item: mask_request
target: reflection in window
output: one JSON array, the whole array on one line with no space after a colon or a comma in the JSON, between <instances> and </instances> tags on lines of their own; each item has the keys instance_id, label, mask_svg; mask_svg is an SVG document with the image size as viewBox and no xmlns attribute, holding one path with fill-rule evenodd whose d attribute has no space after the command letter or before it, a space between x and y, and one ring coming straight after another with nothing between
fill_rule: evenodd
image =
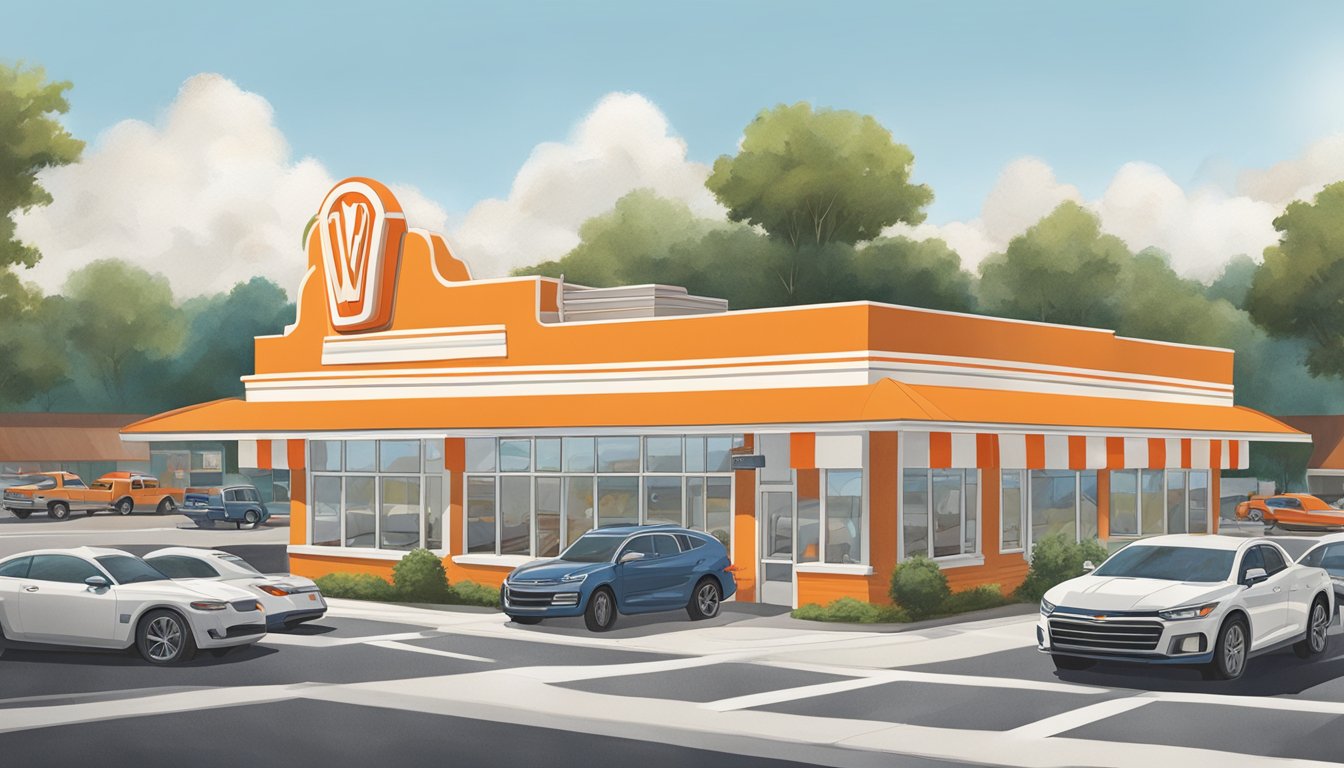
<instances>
[{"instance_id":1,"label":"reflection in window","mask_svg":"<svg viewBox=\"0 0 1344 768\"><path fill-rule=\"evenodd\" d=\"M731 551L731 528L732 518L731 501L732 477L712 476L706 478L706 531L715 537Z\"/></svg>"},{"instance_id":2,"label":"reflection in window","mask_svg":"<svg viewBox=\"0 0 1344 768\"><path fill-rule=\"evenodd\" d=\"M862 484L863 474L861 470L826 470L826 499L825 506L826 528L826 544L825 561L832 563L853 563L862 561Z\"/></svg>"},{"instance_id":3,"label":"reflection in window","mask_svg":"<svg viewBox=\"0 0 1344 768\"><path fill-rule=\"evenodd\" d=\"M312 543L319 546L341 546L340 517L342 481L340 477L319 476L314 478L313 520Z\"/></svg>"},{"instance_id":4,"label":"reflection in window","mask_svg":"<svg viewBox=\"0 0 1344 768\"><path fill-rule=\"evenodd\" d=\"M341 449L342 443L338 441L318 441L309 441L311 459L310 460L312 471L327 471L338 472L342 470L341 457Z\"/></svg>"},{"instance_id":5,"label":"reflection in window","mask_svg":"<svg viewBox=\"0 0 1344 768\"><path fill-rule=\"evenodd\" d=\"M376 528L375 505L375 484L373 476L350 476L345 478L345 503L344 507L345 527L345 546L350 547L374 547L376 543L375 536Z\"/></svg>"},{"instance_id":6,"label":"reflection in window","mask_svg":"<svg viewBox=\"0 0 1344 768\"><path fill-rule=\"evenodd\" d=\"M1117 470L1110 473L1110 534L1114 536L1135 536L1139 534L1138 521L1138 470Z\"/></svg>"},{"instance_id":7,"label":"reflection in window","mask_svg":"<svg viewBox=\"0 0 1344 768\"><path fill-rule=\"evenodd\" d=\"M564 471L568 473L594 472L596 466L594 458L595 452L595 439L591 437L563 437Z\"/></svg>"},{"instance_id":8,"label":"reflection in window","mask_svg":"<svg viewBox=\"0 0 1344 768\"><path fill-rule=\"evenodd\" d=\"M601 473L636 473L640 471L640 439L636 437L601 437L597 439L597 471Z\"/></svg>"},{"instance_id":9,"label":"reflection in window","mask_svg":"<svg viewBox=\"0 0 1344 768\"><path fill-rule=\"evenodd\" d=\"M1022 532L1025 515L1025 498L1023 492L1023 480L1024 470L1001 470L1001 526L1000 549L1006 552L1023 550Z\"/></svg>"},{"instance_id":10,"label":"reflection in window","mask_svg":"<svg viewBox=\"0 0 1344 768\"><path fill-rule=\"evenodd\" d=\"M424 536L425 546L430 549L439 550L445 547L443 524L446 507L443 477L439 475L430 475L425 478L426 485L424 527Z\"/></svg>"},{"instance_id":11,"label":"reflection in window","mask_svg":"<svg viewBox=\"0 0 1344 768\"><path fill-rule=\"evenodd\" d=\"M1187 533L1187 512L1185 488L1185 473L1176 471L1167 472L1167 533Z\"/></svg>"},{"instance_id":12,"label":"reflection in window","mask_svg":"<svg viewBox=\"0 0 1344 768\"><path fill-rule=\"evenodd\" d=\"M495 553L496 531L496 493L495 478L491 476L469 476L466 483L467 553Z\"/></svg>"},{"instance_id":13,"label":"reflection in window","mask_svg":"<svg viewBox=\"0 0 1344 768\"><path fill-rule=\"evenodd\" d=\"M352 472L372 472L376 470L376 441L370 440L357 440L345 442L345 470Z\"/></svg>"},{"instance_id":14,"label":"reflection in window","mask_svg":"<svg viewBox=\"0 0 1344 768\"><path fill-rule=\"evenodd\" d=\"M532 480L527 477L501 477L499 481L500 487L499 511L500 519L500 554L529 554L531 549L531 511L532 507L531 492Z\"/></svg>"},{"instance_id":15,"label":"reflection in window","mask_svg":"<svg viewBox=\"0 0 1344 768\"><path fill-rule=\"evenodd\" d=\"M646 522L650 524L665 523L683 525L682 494L682 477L644 477Z\"/></svg>"},{"instance_id":16,"label":"reflection in window","mask_svg":"<svg viewBox=\"0 0 1344 768\"><path fill-rule=\"evenodd\" d=\"M379 444L379 471L384 472L409 473L419 473L421 465L420 454L420 442L416 440L381 440Z\"/></svg>"},{"instance_id":17,"label":"reflection in window","mask_svg":"<svg viewBox=\"0 0 1344 768\"><path fill-rule=\"evenodd\" d=\"M597 522L599 527L618 525L636 525L639 520L639 477L635 476L597 477Z\"/></svg>"},{"instance_id":18,"label":"reflection in window","mask_svg":"<svg viewBox=\"0 0 1344 768\"><path fill-rule=\"evenodd\" d=\"M561 438L537 438L535 442L536 466L536 472L561 472Z\"/></svg>"},{"instance_id":19,"label":"reflection in window","mask_svg":"<svg viewBox=\"0 0 1344 768\"><path fill-rule=\"evenodd\" d=\"M499 439L499 472L528 472L531 468L531 439Z\"/></svg>"},{"instance_id":20,"label":"reflection in window","mask_svg":"<svg viewBox=\"0 0 1344 768\"><path fill-rule=\"evenodd\" d=\"M683 467L682 452L682 438L678 436L650 436L645 439L646 464L645 472L661 472L680 473Z\"/></svg>"},{"instance_id":21,"label":"reflection in window","mask_svg":"<svg viewBox=\"0 0 1344 768\"><path fill-rule=\"evenodd\" d=\"M1188 498L1189 532L1194 533L1205 533L1208 529L1209 499L1209 473L1205 471L1197 471L1191 470L1189 474L1189 494Z\"/></svg>"},{"instance_id":22,"label":"reflection in window","mask_svg":"<svg viewBox=\"0 0 1344 768\"><path fill-rule=\"evenodd\" d=\"M592 477L564 477L565 495L566 546L576 541L584 533L594 528L595 524L594 509L594 485Z\"/></svg>"},{"instance_id":23,"label":"reflection in window","mask_svg":"<svg viewBox=\"0 0 1344 768\"><path fill-rule=\"evenodd\" d=\"M381 477L380 482L380 544L382 549L409 550L418 547L420 538L420 477ZM417 468L419 463L418 454L416 460Z\"/></svg>"},{"instance_id":24,"label":"reflection in window","mask_svg":"<svg viewBox=\"0 0 1344 768\"><path fill-rule=\"evenodd\" d=\"M906 469L903 473L903 483L901 503L902 523L902 536L904 543L904 556L928 555L929 547L928 535L929 521L929 485L928 470L918 469Z\"/></svg>"},{"instance_id":25,"label":"reflection in window","mask_svg":"<svg viewBox=\"0 0 1344 768\"><path fill-rule=\"evenodd\" d=\"M561 477L537 477L535 483L536 531L537 544L536 555L540 557L554 557L558 555L561 543Z\"/></svg>"},{"instance_id":26,"label":"reflection in window","mask_svg":"<svg viewBox=\"0 0 1344 768\"><path fill-rule=\"evenodd\" d=\"M1141 524L1140 535L1149 535L1162 534L1165 530L1165 517L1164 472L1160 470L1140 470L1140 516Z\"/></svg>"},{"instance_id":27,"label":"reflection in window","mask_svg":"<svg viewBox=\"0 0 1344 768\"><path fill-rule=\"evenodd\" d=\"M1030 474L1030 493L1032 541L1037 542L1049 535L1060 534L1070 541L1078 541L1077 515L1078 511L1077 486L1077 472L1065 470L1032 470Z\"/></svg>"},{"instance_id":28,"label":"reflection in window","mask_svg":"<svg viewBox=\"0 0 1344 768\"><path fill-rule=\"evenodd\" d=\"M1087 470L1079 473L1079 525L1080 537L1085 540L1098 538L1098 476L1096 470Z\"/></svg>"}]
</instances>

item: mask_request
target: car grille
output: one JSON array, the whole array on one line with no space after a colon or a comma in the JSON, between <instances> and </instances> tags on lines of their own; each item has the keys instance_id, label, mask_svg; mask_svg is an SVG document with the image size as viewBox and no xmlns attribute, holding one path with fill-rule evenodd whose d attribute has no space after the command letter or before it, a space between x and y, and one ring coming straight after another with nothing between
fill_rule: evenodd
<instances>
[{"instance_id":1,"label":"car grille","mask_svg":"<svg viewBox=\"0 0 1344 768\"><path fill-rule=\"evenodd\" d=\"M236 611L244 612L256 611L260 609L259 603L255 600L240 600L232 602L232 605Z\"/></svg>"},{"instance_id":2,"label":"car grille","mask_svg":"<svg viewBox=\"0 0 1344 768\"><path fill-rule=\"evenodd\" d=\"M1049 621L1051 647L1107 652L1155 651L1164 627L1159 622L1108 617L1100 621L1087 617L1071 618L1052 616Z\"/></svg>"},{"instance_id":3,"label":"car grille","mask_svg":"<svg viewBox=\"0 0 1344 768\"><path fill-rule=\"evenodd\" d=\"M261 624L246 624L244 625L236 625L229 628L225 633L225 638L233 638L247 636L264 634L266 630L265 625Z\"/></svg>"},{"instance_id":4,"label":"car grille","mask_svg":"<svg viewBox=\"0 0 1344 768\"><path fill-rule=\"evenodd\" d=\"M565 607L573 607L578 605L579 597L579 592L551 592L521 591L510 588L505 591L509 607L528 608L543 608L552 606Z\"/></svg>"}]
</instances>

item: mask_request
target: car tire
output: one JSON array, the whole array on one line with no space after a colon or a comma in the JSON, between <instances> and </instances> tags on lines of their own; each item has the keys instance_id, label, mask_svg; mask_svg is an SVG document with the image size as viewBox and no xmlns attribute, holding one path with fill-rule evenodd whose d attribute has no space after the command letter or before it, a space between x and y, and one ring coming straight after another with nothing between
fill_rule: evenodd
<instances>
[{"instance_id":1,"label":"car tire","mask_svg":"<svg viewBox=\"0 0 1344 768\"><path fill-rule=\"evenodd\" d=\"M1088 669L1092 667L1096 664L1095 660L1081 657L1051 654L1051 657L1057 671L1079 671Z\"/></svg>"},{"instance_id":2,"label":"car tire","mask_svg":"<svg viewBox=\"0 0 1344 768\"><path fill-rule=\"evenodd\" d=\"M160 501L156 509L156 514L163 515L174 512L176 509L176 505L173 499L167 498Z\"/></svg>"},{"instance_id":3,"label":"car tire","mask_svg":"<svg viewBox=\"0 0 1344 768\"><path fill-rule=\"evenodd\" d=\"M1263 518L1263 514L1261 510L1252 508L1247 512L1247 518L1252 522L1262 522Z\"/></svg>"},{"instance_id":4,"label":"car tire","mask_svg":"<svg viewBox=\"0 0 1344 768\"><path fill-rule=\"evenodd\" d=\"M722 600L721 590L716 580L711 577L706 577L696 584L686 608L688 615L692 621L698 621L713 618L719 614Z\"/></svg>"},{"instance_id":5,"label":"car tire","mask_svg":"<svg viewBox=\"0 0 1344 768\"><path fill-rule=\"evenodd\" d=\"M24 520L28 519L31 514L31 510L10 510L11 512L17 519Z\"/></svg>"},{"instance_id":6,"label":"car tire","mask_svg":"<svg viewBox=\"0 0 1344 768\"><path fill-rule=\"evenodd\" d=\"M247 525L251 528L257 527L260 523L261 515L257 510L247 510L244 514L243 523Z\"/></svg>"},{"instance_id":7,"label":"car tire","mask_svg":"<svg viewBox=\"0 0 1344 768\"><path fill-rule=\"evenodd\" d=\"M1302 640L1294 644L1293 649L1295 654L1302 659L1310 659L1323 655L1328 648L1329 642L1328 630L1332 620L1325 599L1318 597L1313 601L1309 615L1307 632Z\"/></svg>"},{"instance_id":8,"label":"car tire","mask_svg":"<svg viewBox=\"0 0 1344 768\"><path fill-rule=\"evenodd\" d=\"M616 622L617 614L617 604L613 593L607 587L599 587L590 596L584 612L585 623L588 629L593 632L604 632L610 630Z\"/></svg>"},{"instance_id":9,"label":"car tire","mask_svg":"<svg viewBox=\"0 0 1344 768\"><path fill-rule=\"evenodd\" d=\"M541 623L543 619L542 617L532 616L516 616L510 615L509 618L512 622L521 625L536 625Z\"/></svg>"},{"instance_id":10,"label":"car tire","mask_svg":"<svg viewBox=\"0 0 1344 768\"><path fill-rule=\"evenodd\" d=\"M148 613L141 620L136 631L136 645L141 657L151 664L160 665L169 665L188 661L195 655L196 647L190 626L185 618L171 610L156 610Z\"/></svg>"},{"instance_id":11,"label":"car tire","mask_svg":"<svg viewBox=\"0 0 1344 768\"><path fill-rule=\"evenodd\" d=\"M117 502L114 509L119 515L126 516L132 514L134 507L134 502L128 498L124 498Z\"/></svg>"},{"instance_id":12,"label":"car tire","mask_svg":"<svg viewBox=\"0 0 1344 768\"><path fill-rule=\"evenodd\" d=\"M1248 662L1249 640L1246 621L1238 617L1234 617L1225 621L1220 628L1214 646L1213 660L1201 670L1205 679L1216 680L1237 680L1244 672Z\"/></svg>"},{"instance_id":13,"label":"car tire","mask_svg":"<svg viewBox=\"0 0 1344 768\"><path fill-rule=\"evenodd\" d=\"M63 502L54 502L48 508L48 515L51 519L60 520L64 520L68 518L70 514L70 510L69 505Z\"/></svg>"}]
</instances>

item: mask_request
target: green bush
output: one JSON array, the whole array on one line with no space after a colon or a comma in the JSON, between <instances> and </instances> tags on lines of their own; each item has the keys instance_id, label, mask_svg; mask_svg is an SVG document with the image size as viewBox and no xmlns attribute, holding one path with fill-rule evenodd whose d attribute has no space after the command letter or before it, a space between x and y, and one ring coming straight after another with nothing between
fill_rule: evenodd
<instances>
[{"instance_id":1,"label":"green bush","mask_svg":"<svg viewBox=\"0 0 1344 768\"><path fill-rule=\"evenodd\" d=\"M420 548L407 553L393 568L393 580L397 599L407 602L430 603L447 603L451 597L446 573L442 560L428 549Z\"/></svg>"},{"instance_id":2,"label":"green bush","mask_svg":"<svg viewBox=\"0 0 1344 768\"><path fill-rule=\"evenodd\" d=\"M967 590L953 593L944 603L941 613L955 614L1003 606L1013 602L1010 598L1002 594L1000 586L996 584L978 586Z\"/></svg>"},{"instance_id":3,"label":"green bush","mask_svg":"<svg viewBox=\"0 0 1344 768\"><path fill-rule=\"evenodd\" d=\"M394 599L394 586L385 579L372 574L358 573L333 573L315 579L316 583L325 597L378 601L390 601Z\"/></svg>"},{"instance_id":4,"label":"green bush","mask_svg":"<svg viewBox=\"0 0 1344 768\"><path fill-rule=\"evenodd\" d=\"M456 604L469 605L476 605L500 608L500 593L499 589L469 581L463 581L451 586L452 602Z\"/></svg>"},{"instance_id":5,"label":"green bush","mask_svg":"<svg viewBox=\"0 0 1344 768\"><path fill-rule=\"evenodd\" d=\"M909 616L897 606L880 606L858 600L851 597L842 597L824 606L815 603L807 604L791 612L791 616L798 619L831 622L858 623L884 623L909 621Z\"/></svg>"},{"instance_id":6,"label":"green bush","mask_svg":"<svg viewBox=\"0 0 1344 768\"><path fill-rule=\"evenodd\" d=\"M1107 558L1106 548L1093 538L1078 544L1061 534L1052 534L1037 541L1032 551L1031 562L1026 580L1015 593L1017 599L1027 602L1039 602L1046 591L1059 583L1083 575L1083 562L1090 560L1098 566Z\"/></svg>"},{"instance_id":7,"label":"green bush","mask_svg":"<svg viewBox=\"0 0 1344 768\"><path fill-rule=\"evenodd\" d=\"M926 557L916 556L898 565L894 571L891 579L890 594L895 603L905 609L912 619L917 620L945 612L943 607L951 594L947 579L936 563Z\"/></svg>"}]
</instances>

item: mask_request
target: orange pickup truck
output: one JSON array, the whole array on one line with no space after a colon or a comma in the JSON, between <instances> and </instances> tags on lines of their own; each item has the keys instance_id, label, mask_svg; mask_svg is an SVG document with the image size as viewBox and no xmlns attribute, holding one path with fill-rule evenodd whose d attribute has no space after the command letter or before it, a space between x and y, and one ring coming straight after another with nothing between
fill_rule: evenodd
<instances>
[{"instance_id":1,"label":"orange pickup truck","mask_svg":"<svg viewBox=\"0 0 1344 768\"><path fill-rule=\"evenodd\" d=\"M99 511L111 510L127 516L137 508L155 510L159 515L173 512L183 502L183 489L163 488L155 477L131 472L118 471L105 474L88 486L77 475L67 472L44 472L29 476L20 484L5 489L0 505L20 519L27 519L34 511L45 511L50 518L64 520L74 511L83 511L87 516Z\"/></svg>"}]
</instances>

